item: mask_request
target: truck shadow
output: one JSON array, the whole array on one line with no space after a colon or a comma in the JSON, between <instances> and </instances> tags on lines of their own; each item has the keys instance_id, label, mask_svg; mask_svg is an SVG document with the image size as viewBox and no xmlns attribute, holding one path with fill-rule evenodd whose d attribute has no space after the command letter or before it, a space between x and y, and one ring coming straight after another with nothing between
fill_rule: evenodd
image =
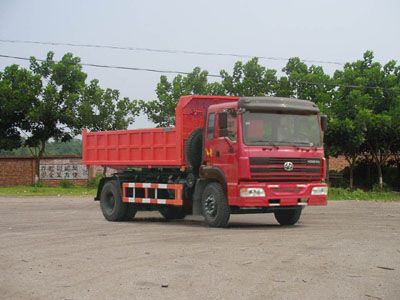
<instances>
[{"instance_id":1,"label":"truck shadow","mask_svg":"<svg viewBox=\"0 0 400 300\"><path fill-rule=\"evenodd\" d=\"M224 228L212 228L207 225L204 220L200 219L194 219L172 220L166 220L161 217L145 217L143 218L135 218L128 223L152 224L156 223L161 224L168 226L196 227L201 227L213 230L254 230L259 229L280 230L284 230L288 229L293 230L297 228L301 228L305 225L298 224L294 226L282 226L278 224L264 223L257 223L243 222L235 221L229 222L228 227Z\"/></svg>"}]
</instances>

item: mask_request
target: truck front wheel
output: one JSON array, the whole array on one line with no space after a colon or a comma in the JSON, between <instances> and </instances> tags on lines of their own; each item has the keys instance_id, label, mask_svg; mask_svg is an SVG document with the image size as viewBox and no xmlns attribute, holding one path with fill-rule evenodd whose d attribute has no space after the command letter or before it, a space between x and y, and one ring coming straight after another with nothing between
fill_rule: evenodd
<instances>
[{"instance_id":1,"label":"truck front wheel","mask_svg":"<svg viewBox=\"0 0 400 300\"><path fill-rule=\"evenodd\" d=\"M220 183L212 182L205 187L202 198L202 207L203 215L205 219L207 224L211 227L226 227L228 223L230 216L230 209L223 189Z\"/></svg>"},{"instance_id":2,"label":"truck front wheel","mask_svg":"<svg viewBox=\"0 0 400 300\"><path fill-rule=\"evenodd\" d=\"M121 190L116 180L112 180L105 183L102 189L100 197L100 206L103 214L105 218L109 221L124 221L132 219L136 213L135 207L131 204L122 202Z\"/></svg>"},{"instance_id":3,"label":"truck front wheel","mask_svg":"<svg viewBox=\"0 0 400 300\"><path fill-rule=\"evenodd\" d=\"M276 219L280 225L293 225L297 223L301 215L302 209L303 208L294 208L292 209L288 209L276 210L274 213Z\"/></svg>"}]
</instances>

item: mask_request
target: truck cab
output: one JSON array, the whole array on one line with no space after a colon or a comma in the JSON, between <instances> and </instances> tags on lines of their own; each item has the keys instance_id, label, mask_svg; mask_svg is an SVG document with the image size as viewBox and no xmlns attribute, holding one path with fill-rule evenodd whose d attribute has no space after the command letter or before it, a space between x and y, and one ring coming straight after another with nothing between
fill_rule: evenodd
<instances>
[{"instance_id":1,"label":"truck cab","mask_svg":"<svg viewBox=\"0 0 400 300\"><path fill-rule=\"evenodd\" d=\"M239 101L217 104L209 106L204 131L204 146L203 163L200 168L200 178L206 180L219 183L224 190L231 213L262 212L273 211L276 216L280 215L281 223L289 224L297 221L300 216L302 208L308 205L326 205L327 191L327 186L324 182L325 176L325 161L323 147L323 130L326 125L325 116L321 116L318 109L314 103L307 101L283 98L263 97L242 97ZM203 212L217 213L210 208L217 209L216 198L213 202L210 197L208 202L203 199Z\"/></svg>"}]
</instances>

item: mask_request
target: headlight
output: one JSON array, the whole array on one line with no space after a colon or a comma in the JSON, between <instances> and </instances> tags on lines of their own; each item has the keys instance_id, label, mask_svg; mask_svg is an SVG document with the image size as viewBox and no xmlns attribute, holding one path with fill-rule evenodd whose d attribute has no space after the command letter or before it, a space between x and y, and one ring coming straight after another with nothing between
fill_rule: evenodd
<instances>
[{"instance_id":1,"label":"headlight","mask_svg":"<svg viewBox=\"0 0 400 300\"><path fill-rule=\"evenodd\" d=\"M265 192L263 188L241 188L240 191L240 196L243 197L263 197L265 196Z\"/></svg>"},{"instance_id":2,"label":"headlight","mask_svg":"<svg viewBox=\"0 0 400 300\"><path fill-rule=\"evenodd\" d=\"M312 195L327 195L328 191L328 187L324 186L320 186L322 187L313 187L311 194Z\"/></svg>"}]
</instances>

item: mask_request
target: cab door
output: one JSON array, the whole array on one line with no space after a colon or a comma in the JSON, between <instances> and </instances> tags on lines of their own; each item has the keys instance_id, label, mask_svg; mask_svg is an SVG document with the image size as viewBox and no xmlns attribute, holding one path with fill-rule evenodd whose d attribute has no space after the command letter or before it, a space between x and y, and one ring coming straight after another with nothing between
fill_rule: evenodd
<instances>
[{"instance_id":1,"label":"cab door","mask_svg":"<svg viewBox=\"0 0 400 300\"><path fill-rule=\"evenodd\" d=\"M234 110L219 112L217 116L217 125L218 123L216 134L217 135L215 139L214 148L215 154L213 158L213 166L220 168L223 172L227 181L227 183L232 182L236 183L237 173L237 160L236 158L238 150L237 135L237 116Z\"/></svg>"},{"instance_id":2,"label":"cab door","mask_svg":"<svg viewBox=\"0 0 400 300\"><path fill-rule=\"evenodd\" d=\"M216 120L216 113L212 112L208 114L207 121L206 135L204 139L205 143L204 150L204 160L206 165L211 166L214 164L214 156L215 152L214 150L216 142L215 135L216 137L216 130L215 126Z\"/></svg>"}]
</instances>

